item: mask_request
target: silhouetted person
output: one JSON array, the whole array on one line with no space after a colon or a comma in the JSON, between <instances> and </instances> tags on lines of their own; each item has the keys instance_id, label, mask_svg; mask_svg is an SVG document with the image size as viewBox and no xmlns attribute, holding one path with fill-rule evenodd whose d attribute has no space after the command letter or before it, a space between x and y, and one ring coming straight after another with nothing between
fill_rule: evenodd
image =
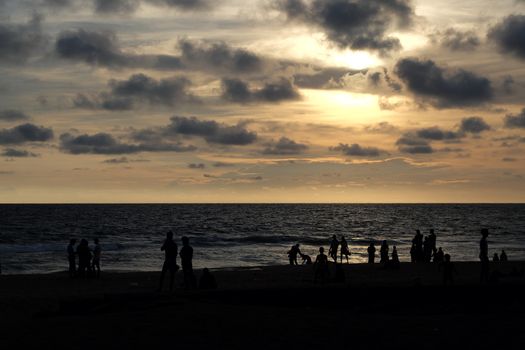
<instances>
[{"instance_id":1,"label":"silhouetted person","mask_svg":"<svg viewBox=\"0 0 525 350\"><path fill-rule=\"evenodd\" d=\"M438 250L434 255L434 260L432 260L436 263L440 263L444 261L444 253L441 247L440 246Z\"/></svg>"},{"instance_id":2,"label":"silhouetted person","mask_svg":"<svg viewBox=\"0 0 525 350\"><path fill-rule=\"evenodd\" d=\"M368 263L370 264L374 264L375 260L375 255L376 249L374 244L373 241L367 249L368 255Z\"/></svg>"},{"instance_id":3,"label":"silhouetted person","mask_svg":"<svg viewBox=\"0 0 525 350\"><path fill-rule=\"evenodd\" d=\"M340 246L341 246L340 250L341 258L341 264L343 261L343 256L345 256L348 264L349 260L348 258L351 254L349 250L348 244L343 235L341 238Z\"/></svg>"},{"instance_id":4,"label":"silhouetted person","mask_svg":"<svg viewBox=\"0 0 525 350\"><path fill-rule=\"evenodd\" d=\"M94 240L95 246L93 250L92 270L96 273L96 278L100 277L100 263L101 251L101 247L99 243L99 239L95 238Z\"/></svg>"},{"instance_id":5,"label":"silhouetted person","mask_svg":"<svg viewBox=\"0 0 525 350\"><path fill-rule=\"evenodd\" d=\"M423 261L423 236L420 231L421 230L416 230L416 234L412 241L413 245L415 246L414 259L415 262L419 262Z\"/></svg>"},{"instance_id":6,"label":"silhouetted person","mask_svg":"<svg viewBox=\"0 0 525 350\"><path fill-rule=\"evenodd\" d=\"M385 239L382 243L380 250L380 263L388 263L389 259L389 247L386 240Z\"/></svg>"},{"instance_id":7,"label":"silhouetted person","mask_svg":"<svg viewBox=\"0 0 525 350\"><path fill-rule=\"evenodd\" d=\"M508 258L504 250L503 249L500 255L500 260L501 262L505 262L508 261Z\"/></svg>"},{"instance_id":8,"label":"silhouetted person","mask_svg":"<svg viewBox=\"0 0 525 350\"><path fill-rule=\"evenodd\" d=\"M180 255L184 279L184 284L187 289L195 288L196 280L193 271L192 263L193 253L193 248L189 244L189 237L182 237L182 242L183 246L180 251L179 255Z\"/></svg>"},{"instance_id":9,"label":"silhouetted person","mask_svg":"<svg viewBox=\"0 0 525 350\"><path fill-rule=\"evenodd\" d=\"M217 287L216 279L215 278L211 273L208 268L204 268L202 272L202 274L199 281L199 289L216 289Z\"/></svg>"},{"instance_id":10,"label":"silhouetted person","mask_svg":"<svg viewBox=\"0 0 525 350\"><path fill-rule=\"evenodd\" d=\"M416 246L413 242L411 246L410 253L411 261L412 263L417 261L417 257Z\"/></svg>"},{"instance_id":11,"label":"silhouetted person","mask_svg":"<svg viewBox=\"0 0 525 350\"><path fill-rule=\"evenodd\" d=\"M166 234L166 238L160 250L165 252L165 258L162 269L160 278L159 287L158 291L162 290L164 280L166 272L170 271L170 291L173 290L173 286L175 277L175 273L178 271L179 267L176 260L178 252L178 248L176 244L173 240L173 233L174 232L170 231Z\"/></svg>"},{"instance_id":12,"label":"silhouetted person","mask_svg":"<svg viewBox=\"0 0 525 350\"><path fill-rule=\"evenodd\" d=\"M333 262L337 262L338 249L339 245L339 241L337 240L336 235L333 235L329 250L328 255L335 261Z\"/></svg>"},{"instance_id":13,"label":"silhouetted person","mask_svg":"<svg viewBox=\"0 0 525 350\"><path fill-rule=\"evenodd\" d=\"M300 255L302 259L302 264L310 265L312 264L312 260L310 256L306 254L302 254L302 252Z\"/></svg>"},{"instance_id":14,"label":"silhouetted person","mask_svg":"<svg viewBox=\"0 0 525 350\"><path fill-rule=\"evenodd\" d=\"M288 252L287 254L288 254L290 265L298 265L297 259L297 255L300 254L300 248L299 250L300 245L298 244L294 244Z\"/></svg>"},{"instance_id":15,"label":"silhouetted person","mask_svg":"<svg viewBox=\"0 0 525 350\"><path fill-rule=\"evenodd\" d=\"M400 267L400 262L397 250L397 248L394 244L393 248L391 256L392 256L390 263L390 266L394 269L399 269Z\"/></svg>"},{"instance_id":16,"label":"silhouetted person","mask_svg":"<svg viewBox=\"0 0 525 350\"><path fill-rule=\"evenodd\" d=\"M487 283L489 279L489 264L488 249L488 245L487 238L489 234L488 229L482 229L481 232L482 238L480 241L480 251L479 256L481 264L480 279L480 283Z\"/></svg>"},{"instance_id":17,"label":"silhouetted person","mask_svg":"<svg viewBox=\"0 0 525 350\"><path fill-rule=\"evenodd\" d=\"M324 249L325 248L321 247L319 249L319 253L316 258L314 265L314 269L315 273L314 276L314 280L316 283L319 281L324 283L328 277L329 276L328 263L328 259L327 255L324 254Z\"/></svg>"},{"instance_id":18,"label":"silhouetted person","mask_svg":"<svg viewBox=\"0 0 525 350\"><path fill-rule=\"evenodd\" d=\"M457 273L457 272L454 265L451 261L451 258L449 254L445 254L444 256L444 260L440 265L440 269L443 269L443 284L446 285L450 284L454 284L454 280L453 275Z\"/></svg>"},{"instance_id":19,"label":"silhouetted person","mask_svg":"<svg viewBox=\"0 0 525 350\"><path fill-rule=\"evenodd\" d=\"M437 241L437 237L434 231L434 229L430 229L430 233L428 237L429 243L428 241L432 254L434 254L437 252L436 245Z\"/></svg>"},{"instance_id":20,"label":"silhouetted person","mask_svg":"<svg viewBox=\"0 0 525 350\"><path fill-rule=\"evenodd\" d=\"M425 237L423 243L423 261L426 262L430 262L431 260L432 252L432 248L430 244L430 240L429 237Z\"/></svg>"},{"instance_id":21,"label":"silhouetted person","mask_svg":"<svg viewBox=\"0 0 525 350\"><path fill-rule=\"evenodd\" d=\"M71 277L75 277L76 273L76 256L75 249L74 245L76 244L76 239L70 239L69 245L67 246L67 250L69 266L69 276Z\"/></svg>"},{"instance_id":22,"label":"silhouetted person","mask_svg":"<svg viewBox=\"0 0 525 350\"><path fill-rule=\"evenodd\" d=\"M500 260L500 259L497 253L494 253L492 260L494 262L499 262Z\"/></svg>"},{"instance_id":23,"label":"silhouetted person","mask_svg":"<svg viewBox=\"0 0 525 350\"><path fill-rule=\"evenodd\" d=\"M81 277L85 277L87 272L89 274L91 271L91 259L92 255L89 249L88 241L86 239L82 239L79 244L76 251L79 260L78 267L78 275Z\"/></svg>"}]
</instances>

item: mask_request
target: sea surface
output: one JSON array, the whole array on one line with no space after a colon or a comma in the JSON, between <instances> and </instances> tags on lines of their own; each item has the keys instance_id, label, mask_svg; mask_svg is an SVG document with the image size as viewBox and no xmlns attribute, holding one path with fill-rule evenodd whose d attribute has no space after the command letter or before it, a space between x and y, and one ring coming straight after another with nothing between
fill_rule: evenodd
<instances>
[{"instance_id":1,"label":"sea surface","mask_svg":"<svg viewBox=\"0 0 525 350\"><path fill-rule=\"evenodd\" d=\"M409 261L410 244L417 228L426 236L432 227L438 236L437 244L456 261L477 261L481 227L490 229L489 253L499 252L504 248L510 260L525 260L525 205L507 204L463 204L410 205L394 204L213 204L137 204L119 205L0 205L0 262L3 274L48 273L67 270L66 247L70 238L87 238L92 246L94 238L99 237L103 250L101 264L103 269L117 271L158 271L162 264L163 256L160 247L167 231L173 230L178 245L183 235L188 236L194 249L194 266L214 268L284 264L288 263L286 254L292 244L300 243L302 252L315 257L319 247L324 246L327 250L332 235L344 235L349 243L352 263L366 262L366 247L372 242L387 240L390 246L396 245L402 261Z\"/></svg>"}]
</instances>

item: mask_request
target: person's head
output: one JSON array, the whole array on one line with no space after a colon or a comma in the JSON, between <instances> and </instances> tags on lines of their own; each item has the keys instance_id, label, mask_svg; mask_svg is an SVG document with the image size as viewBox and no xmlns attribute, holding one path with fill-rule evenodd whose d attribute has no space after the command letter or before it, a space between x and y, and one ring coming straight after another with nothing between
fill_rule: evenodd
<instances>
[{"instance_id":1,"label":"person's head","mask_svg":"<svg viewBox=\"0 0 525 350\"><path fill-rule=\"evenodd\" d=\"M88 245L88 241L86 239L82 239L80 242L81 245Z\"/></svg>"},{"instance_id":2,"label":"person's head","mask_svg":"<svg viewBox=\"0 0 525 350\"><path fill-rule=\"evenodd\" d=\"M300 247L300 244L296 244L295 247L298 248Z\"/></svg>"},{"instance_id":3,"label":"person's head","mask_svg":"<svg viewBox=\"0 0 525 350\"><path fill-rule=\"evenodd\" d=\"M337 239L335 233L332 238L335 240Z\"/></svg>"},{"instance_id":4,"label":"person's head","mask_svg":"<svg viewBox=\"0 0 525 350\"><path fill-rule=\"evenodd\" d=\"M395 250L396 252L397 248L394 244L393 249L394 252Z\"/></svg>"},{"instance_id":5,"label":"person's head","mask_svg":"<svg viewBox=\"0 0 525 350\"><path fill-rule=\"evenodd\" d=\"M442 252L442 247L440 247L439 246L438 251Z\"/></svg>"},{"instance_id":6,"label":"person's head","mask_svg":"<svg viewBox=\"0 0 525 350\"><path fill-rule=\"evenodd\" d=\"M173 239L173 233L172 231L168 231L166 235L166 239L171 240Z\"/></svg>"},{"instance_id":7,"label":"person's head","mask_svg":"<svg viewBox=\"0 0 525 350\"><path fill-rule=\"evenodd\" d=\"M444 259L446 262L450 262L451 257L450 254L446 254L444 255Z\"/></svg>"},{"instance_id":8,"label":"person's head","mask_svg":"<svg viewBox=\"0 0 525 350\"><path fill-rule=\"evenodd\" d=\"M183 246L184 244L185 246L189 244L189 238L185 236L183 236L182 239Z\"/></svg>"},{"instance_id":9,"label":"person's head","mask_svg":"<svg viewBox=\"0 0 525 350\"><path fill-rule=\"evenodd\" d=\"M502 254L506 254L504 250L501 251Z\"/></svg>"},{"instance_id":10,"label":"person's head","mask_svg":"<svg viewBox=\"0 0 525 350\"><path fill-rule=\"evenodd\" d=\"M372 247L376 246L375 245L374 242L371 242L370 245Z\"/></svg>"},{"instance_id":11,"label":"person's head","mask_svg":"<svg viewBox=\"0 0 525 350\"><path fill-rule=\"evenodd\" d=\"M434 234L434 229L430 229L430 234Z\"/></svg>"},{"instance_id":12,"label":"person's head","mask_svg":"<svg viewBox=\"0 0 525 350\"><path fill-rule=\"evenodd\" d=\"M95 238L94 241L95 244L99 244L99 239L97 238Z\"/></svg>"},{"instance_id":13,"label":"person's head","mask_svg":"<svg viewBox=\"0 0 525 350\"><path fill-rule=\"evenodd\" d=\"M420 234L420 230L418 230L420 229L416 230L416 234Z\"/></svg>"},{"instance_id":14,"label":"person's head","mask_svg":"<svg viewBox=\"0 0 525 350\"><path fill-rule=\"evenodd\" d=\"M70 239L70 244L74 245L76 243L76 239Z\"/></svg>"},{"instance_id":15,"label":"person's head","mask_svg":"<svg viewBox=\"0 0 525 350\"><path fill-rule=\"evenodd\" d=\"M322 254L324 253L324 248L322 247L319 248L319 253Z\"/></svg>"},{"instance_id":16,"label":"person's head","mask_svg":"<svg viewBox=\"0 0 525 350\"><path fill-rule=\"evenodd\" d=\"M481 234L483 237L487 237L489 234L489 233L488 229L485 228L481 230Z\"/></svg>"},{"instance_id":17,"label":"person's head","mask_svg":"<svg viewBox=\"0 0 525 350\"><path fill-rule=\"evenodd\" d=\"M383 240L382 244L385 245L387 245L387 241L385 240Z\"/></svg>"}]
</instances>

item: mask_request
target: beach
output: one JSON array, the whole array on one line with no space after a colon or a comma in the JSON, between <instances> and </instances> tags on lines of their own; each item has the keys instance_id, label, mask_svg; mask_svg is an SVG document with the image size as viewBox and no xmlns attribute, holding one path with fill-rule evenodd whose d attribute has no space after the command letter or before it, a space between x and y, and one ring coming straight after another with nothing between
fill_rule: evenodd
<instances>
[{"instance_id":1,"label":"beach","mask_svg":"<svg viewBox=\"0 0 525 350\"><path fill-rule=\"evenodd\" d=\"M175 291L156 292L160 272L103 272L101 279L70 279L66 273L31 275L0 275L0 342L7 346L65 346L82 349L104 346L126 347L181 346L227 348L265 348L341 346L357 348L402 347L422 346L428 348L462 345L481 348L494 347L520 348L525 338L525 277L520 273L525 267L525 262L491 263L491 271L499 271L499 278L484 286L479 286L479 264L474 262L455 263L457 273L454 286L442 286L442 275L437 264L402 263L399 270L384 269L380 264L344 264L346 282L338 283L328 280L325 284L314 283L313 266L277 266L212 270L219 287L214 290L185 290L181 287L182 273L178 271Z\"/></svg>"}]
</instances>

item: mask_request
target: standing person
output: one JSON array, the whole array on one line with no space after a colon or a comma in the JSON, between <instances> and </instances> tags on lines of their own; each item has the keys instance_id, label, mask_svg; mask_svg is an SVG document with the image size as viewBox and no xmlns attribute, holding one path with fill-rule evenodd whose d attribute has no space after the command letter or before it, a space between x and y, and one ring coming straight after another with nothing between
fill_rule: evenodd
<instances>
[{"instance_id":1,"label":"standing person","mask_svg":"<svg viewBox=\"0 0 525 350\"><path fill-rule=\"evenodd\" d=\"M346 258L348 264L349 260L348 258L351 254L349 250L348 244L344 236L341 236L341 240L340 244L341 246L340 250L341 258L341 263L343 263L343 254Z\"/></svg>"},{"instance_id":2,"label":"standing person","mask_svg":"<svg viewBox=\"0 0 525 350\"><path fill-rule=\"evenodd\" d=\"M173 240L173 233L174 232L170 231L166 234L166 238L160 250L165 252L165 258L162 269L160 279L158 291L161 291L166 272L170 271L170 286L169 288L172 292L174 282L175 274L179 268L176 261L178 252L178 248L176 244Z\"/></svg>"},{"instance_id":3,"label":"standing person","mask_svg":"<svg viewBox=\"0 0 525 350\"><path fill-rule=\"evenodd\" d=\"M442 247L439 247L438 251L434 254L434 258L433 262L438 263L439 263L443 262L444 258L444 253L442 249Z\"/></svg>"},{"instance_id":4,"label":"standing person","mask_svg":"<svg viewBox=\"0 0 525 350\"><path fill-rule=\"evenodd\" d=\"M183 271L184 279L184 284L186 289L191 289L195 288L196 284L196 280L193 271L192 264L193 252L193 248L189 244L189 238L185 236L181 238L183 246L180 251L181 263Z\"/></svg>"},{"instance_id":5,"label":"standing person","mask_svg":"<svg viewBox=\"0 0 525 350\"><path fill-rule=\"evenodd\" d=\"M437 241L437 237L434 231L434 229L430 229L430 233L428 237L429 241L429 245L432 252L434 255L437 251L436 245Z\"/></svg>"},{"instance_id":6,"label":"standing person","mask_svg":"<svg viewBox=\"0 0 525 350\"><path fill-rule=\"evenodd\" d=\"M480 241L480 251L479 256L481 264L480 277L480 284L488 283L489 277L489 264L488 249L488 245L487 238L489 234L488 229L482 229L481 232L482 237Z\"/></svg>"},{"instance_id":7,"label":"standing person","mask_svg":"<svg viewBox=\"0 0 525 350\"><path fill-rule=\"evenodd\" d=\"M325 282L328 277L329 273L328 266L328 258L324 253L324 249L325 248L321 247L319 249L319 253L316 258L314 265L314 269L315 273L314 278L314 282L317 283L319 281L323 283Z\"/></svg>"},{"instance_id":8,"label":"standing person","mask_svg":"<svg viewBox=\"0 0 525 350\"><path fill-rule=\"evenodd\" d=\"M505 262L508 261L508 258L504 250L503 249L500 255L500 260L501 262Z\"/></svg>"},{"instance_id":9,"label":"standing person","mask_svg":"<svg viewBox=\"0 0 525 350\"><path fill-rule=\"evenodd\" d=\"M393 248L391 262L392 260L392 266L397 267L399 267L400 263L399 257L398 255L397 248L394 244Z\"/></svg>"},{"instance_id":10,"label":"standing person","mask_svg":"<svg viewBox=\"0 0 525 350\"><path fill-rule=\"evenodd\" d=\"M383 240L380 250L380 263L388 263L389 259L389 247L386 240Z\"/></svg>"},{"instance_id":11,"label":"standing person","mask_svg":"<svg viewBox=\"0 0 525 350\"><path fill-rule=\"evenodd\" d=\"M288 252L289 261L290 265L298 265L297 258L298 253L300 255L301 253L299 247L300 245L298 244L294 244Z\"/></svg>"},{"instance_id":12,"label":"standing person","mask_svg":"<svg viewBox=\"0 0 525 350\"><path fill-rule=\"evenodd\" d=\"M337 262L337 254L339 245L339 241L337 240L336 235L333 235L329 250L329 256L335 261L333 262Z\"/></svg>"},{"instance_id":13,"label":"standing person","mask_svg":"<svg viewBox=\"0 0 525 350\"><path fill-rule=\"evenodd\" d=\"M86 277L86 273L90 274L91 270L91 259L92 255L89 249L88 241L86 239L82 239L79 244L76 251L79 259L78 268L78 275L81 277Z\"/></svg>"},{"instance_id":14,"label":"standing person","mask_svg":"<svg viewBox=\"0 0 525 350\"><path fill-rule=\"evenodd\" d=\"M69 266L69 275L71 278L76 276L76 256L75 249L74 245L76 244L76 239L70 239L69 245L67 246L67 250Z\"/></svg>"},{"instance_id":15,"label":"standing person","mask_svg":"<svg viewBox=\"0 0 525 350\"><path fill-rule=\"evenodd\" d=\"M92 270L96 273L96 277L99 278L100 276L100 263L101 251L101 247L99 243L99 239L95 238L94 240L95 246L93 250Z\"/></svg>"},{"instance_id":16,"label":"standing person","mask_svg":"<svg viewBox=\"0 0 525 350\"><path fill-rule=\"evenodd\" d=\"M423 259L423 236L420 231L421 230L416 230L416 234L412 241L413 245L415 246L414 259L415 262L421 262Z\"/></svg>"},{"instance_id":17,"label":"standing person","mask_svg":"<svg viewBox=\"0 0 525 350\"><path fill-rule=\"evenodd\" d=\"M370 264L374 264L375 260L375 255L376 249L374 244L373 241L367 249L368 255L368 263Z\"/></svg>"}]
</instances>

